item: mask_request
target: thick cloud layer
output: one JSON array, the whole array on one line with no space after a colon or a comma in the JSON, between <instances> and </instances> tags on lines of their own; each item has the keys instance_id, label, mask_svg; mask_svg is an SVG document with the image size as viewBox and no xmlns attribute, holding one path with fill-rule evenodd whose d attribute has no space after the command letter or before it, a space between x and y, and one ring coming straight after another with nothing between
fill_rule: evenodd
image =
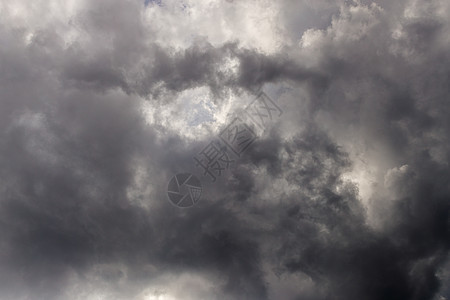
<instances>
[{"instance_id":1,"label":"thick cloud layer","mask_svg":"<svg viewBox=\"0 0 450 300\"><path fill-rule=\"evenodd\" d=\"M0 176L0 299L411 299L450 299L450 277L448 269L450 177L450 104L450 4L443 0L423 1L255 1L105 1L4 1L0 1ZM231 166L214 184L192 160L252 100L257 89L262 89L284 112ZM167 201L167 185L172 175L190 171L202 179L203 197L193 208L179 209Z\"/></svg>"}]
</instances>

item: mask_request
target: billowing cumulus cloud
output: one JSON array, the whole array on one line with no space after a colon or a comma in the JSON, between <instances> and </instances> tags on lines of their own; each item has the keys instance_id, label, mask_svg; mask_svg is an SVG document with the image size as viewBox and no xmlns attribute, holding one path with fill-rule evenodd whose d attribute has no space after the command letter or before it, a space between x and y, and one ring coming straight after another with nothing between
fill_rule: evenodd
<instances>
[{"instance_id":1,"label":"billowing cumulus cloud","mask_svg":"<svg viewBox=\"0 0 450 300\"><path fill-rule=\"evenodd\" d=\"M450 299L449 249L450 157L449 89L450 70L450 4L443 0L367 1L164 1L4 1L0 1L0 222L0 299L320 299ZM193 159L231 123L242 112L261 89L282 109L266 130L256 129L255 140L239 157L229 152L232 162L215 182ZM167 199L167 186L173 175L189 171L200 179L203 189L201 200L191 208L177 208Z\"/></svg>"}]
</instances>

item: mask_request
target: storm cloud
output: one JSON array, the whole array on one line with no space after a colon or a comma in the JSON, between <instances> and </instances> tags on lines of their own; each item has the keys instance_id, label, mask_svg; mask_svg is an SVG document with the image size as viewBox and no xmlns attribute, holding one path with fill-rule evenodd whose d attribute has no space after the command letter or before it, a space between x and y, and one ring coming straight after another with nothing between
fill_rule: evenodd
<instances>
[{"instance_id":1,"label":"storm cloud","mask_svg":"<svg viewBox=\"0 0 450 300\"><path fill-rule=\"evenodd\" d=\"M450 4L445 0L365 1L134 1L36 1L32 2L1 0L0 5L0 235L0 299L395 299L450 299L449 249L450 157ZM193 159L253 100L261 90L281 108L282 114L265 130L259 130L255 140L214 183ZM191 208L176 208L167 198L167 184L174 174L185 172L196 174L203 186L202 199Z\"/></svg>"}]
</instances>

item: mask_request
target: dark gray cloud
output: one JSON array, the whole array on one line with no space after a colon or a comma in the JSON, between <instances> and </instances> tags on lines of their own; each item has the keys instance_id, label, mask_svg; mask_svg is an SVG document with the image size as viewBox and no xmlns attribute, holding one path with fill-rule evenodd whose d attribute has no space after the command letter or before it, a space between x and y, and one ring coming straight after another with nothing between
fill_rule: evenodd
<instances>
[{"instance_id":1,"label":"dark gray cloud","mask_svg":"<svg viewBox=\"0 0 450 300\"><path fill-rule=\"evenodd\" d=\"M273 25L285 43L272 48L262 35L251 48L253 23L236 33L229 21L236 12L251 14L254 2L216 2L221 12L215 25L195 17L205 13L203 4L187 3L180 7L170 2L145 5L136 1L112 2L98 1L57 10L49 4L38 2L27 11L6 3L0 5L5 14L0 27L0 79L0 299L176 299L448 299L449 199L449 73L449 6L443 1L372 2L306 3L287 1L266 8L278 23ZM201 175L201 170L195 167L192 156L218 135L231 96L235 106L244 107L248 92L262 87L283 108L283 116L253 144L215 184L200 176L204 187L203 199L191 209L178 209L167 202L166 189L170 177L185 170ZM212 96L208 106L218 124L183 127L184 113L190 106L179 101L179 94L207 86ZM152 23L147 19L150 9L162 15ZM213 27L215 32L198 33L193 29ZM220 37L231 30L233 34L217 42L213 35Z\"/></svg>"}]
</instances>

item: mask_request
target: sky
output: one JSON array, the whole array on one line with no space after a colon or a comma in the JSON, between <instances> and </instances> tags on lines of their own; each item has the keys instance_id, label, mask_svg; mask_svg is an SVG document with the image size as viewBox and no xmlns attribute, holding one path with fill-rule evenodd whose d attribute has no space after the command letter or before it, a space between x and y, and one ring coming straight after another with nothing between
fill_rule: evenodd
<instances>
[{"instance_id":1,"label":"sky","mask_svg":"<svg viewBox=\"0 0 450 300\"><path fill-rule=\"evenodd\" d=\"M449 224L450 184L450 1L443 0L354 1L330 0L159 0L67 0L0 0L0 300L66 300L132 299L143 300L206 299L285 300L366 299L450 300ZM174 193L191 196L195 203L182 207L170 199ZM232 152L239 140L240 151ZM208 160L216 149L215 161Z\"/></svg>"}]
</instances>

